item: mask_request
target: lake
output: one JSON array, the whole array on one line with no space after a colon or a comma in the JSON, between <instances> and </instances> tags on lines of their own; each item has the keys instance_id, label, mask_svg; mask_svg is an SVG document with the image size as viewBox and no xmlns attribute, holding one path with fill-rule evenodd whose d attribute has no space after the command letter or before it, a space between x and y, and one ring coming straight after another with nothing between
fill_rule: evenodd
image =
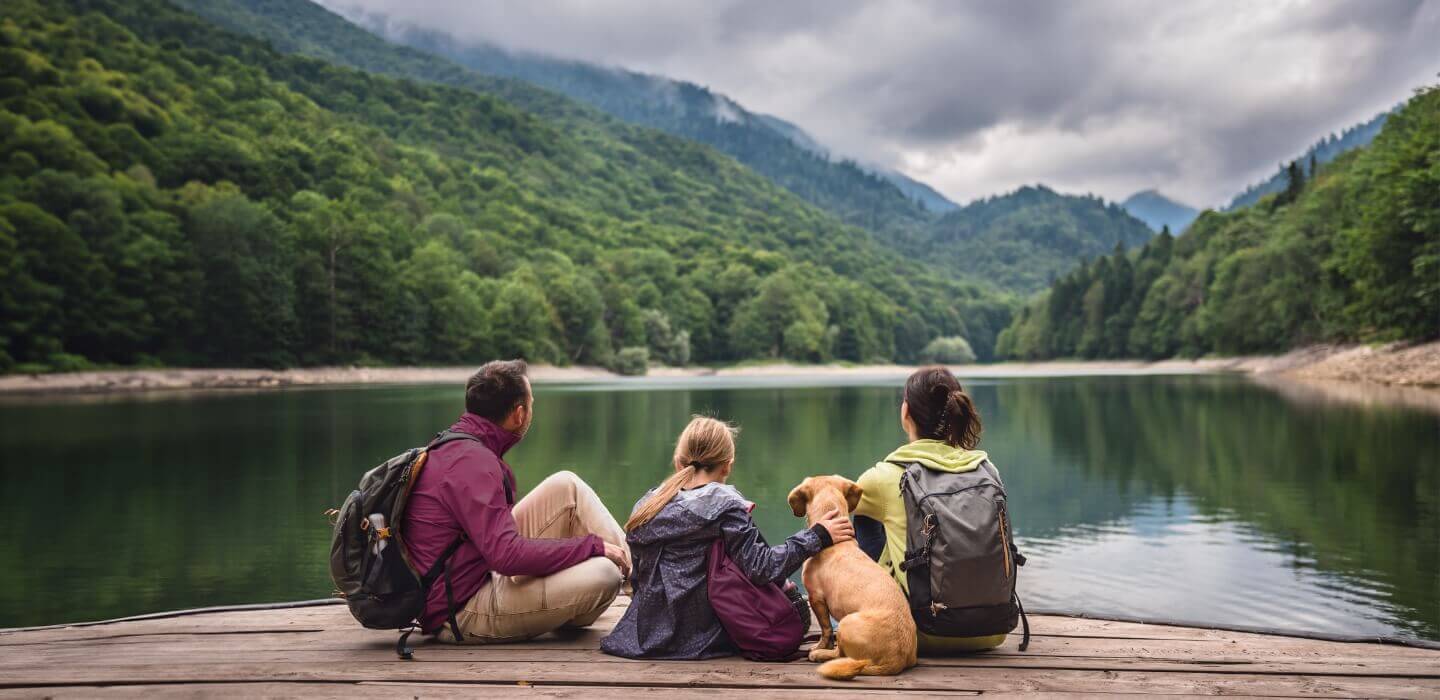
<instances>
[{"instance_id":1,"label":"lake","mask_svg":"<svg viewBox=\"0 0 1440 700\"><path fill-rule=\"evenodd\" d=\"M1298 399L1234 376L991 379L966 382L985 420L982 443L1006 480L1020 547L1030 560L1019 576L1026 608L1342 634L1385 635L1440 640L1440 415L1394 406L1352 406ZM0 403L0 509L8 526L0 542L0 627L98 619L187 607L318 598L329 595L327 508L338 505L366 469L450 424L463 406L459 387L403 386L62 400L8 399ZM536 427L508 457L524 491L553 470L570 469L586 478L621 520L637 497L666 474L675 436L694 412L718 415L743 427L732 483L759 504L754 514L773 543L803 526L784 503L789 489L809 473L858 474L899 444L899 381L654 379L536 387Z\"/></svg>"}]
</instances>

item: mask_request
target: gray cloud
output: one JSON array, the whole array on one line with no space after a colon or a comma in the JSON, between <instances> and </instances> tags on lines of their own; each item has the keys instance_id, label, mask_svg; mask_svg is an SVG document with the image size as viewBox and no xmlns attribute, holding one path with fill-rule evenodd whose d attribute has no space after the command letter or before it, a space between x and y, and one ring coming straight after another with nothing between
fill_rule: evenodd
<instances>
[{"instance_id":1,"label":"gray cloud","mask_svg":"<svg viewBox=\"0 0 1440 700\"><path fill-rule=\"evenodd\" d=\"M775 114L799 124L837 152L896 167L962 201L1035 182L1116 199L1152 185L1199 206L1215 205L1325 134L1368 118L1436 80L1440 59L1440 0L1138 2L1134 0L1047 1L861 0L711 0L691 2L552 0L489 3L466 0L326 0L327 4L353 5L419 25L514 48L615 65L692 81L729 95L750 110Z\"/></svg>"}]
</instances>

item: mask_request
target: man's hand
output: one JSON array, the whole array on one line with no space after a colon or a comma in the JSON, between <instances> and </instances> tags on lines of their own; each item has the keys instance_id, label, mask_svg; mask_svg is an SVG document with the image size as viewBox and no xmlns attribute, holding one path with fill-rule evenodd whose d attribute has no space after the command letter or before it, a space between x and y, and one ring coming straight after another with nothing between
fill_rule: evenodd
<instances>
[{"instance_id":1,"label":"man's hand","mask_svg":"<svg viewBox=\"0 0 1440 700\"><path fill-rule=\"evenodd\" d=\"M628 578L631 568L628 554L623 548L605 541L604 546L604 556L615 564L620 570L622 577Z\"/></svg>"},{"instance_id":2,"label":"man's hand","mask_svg":"<svg viewBox=\"0 0 1440 700\"><path fill-rule=\"evenodd\" d=\"M837 508L833 508L814 523L820 525L829 533L833 545L854 540L854 527L850 520Z\"/></svg>"}]
</instances>

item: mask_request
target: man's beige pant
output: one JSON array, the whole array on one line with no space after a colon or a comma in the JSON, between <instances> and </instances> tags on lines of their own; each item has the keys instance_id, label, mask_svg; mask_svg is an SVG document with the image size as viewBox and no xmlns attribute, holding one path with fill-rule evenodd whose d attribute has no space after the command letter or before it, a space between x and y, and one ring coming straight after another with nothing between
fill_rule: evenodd
<instances>
[{"instance_id":1,"label":"man's beige pant","mask_svg":"<svg viewBox=\"0 0 1440 700\"><path fill-rule=\"evenodd\" d=\"M592 624L609 606L622 586L619 568L605 557L594 557L548 576L504 576L492 572L489 582L455 615L466 643L499 643L525 640L564 627L583 627ZM607 511L591 487L572 472L564 471L552 474L516 504L513 511L519 533L526 538L563 538L595 534L605 541L627 549L623 529ZM448 624L438 636L442 641L455 641Z\"/></svg>"}]
</instances>

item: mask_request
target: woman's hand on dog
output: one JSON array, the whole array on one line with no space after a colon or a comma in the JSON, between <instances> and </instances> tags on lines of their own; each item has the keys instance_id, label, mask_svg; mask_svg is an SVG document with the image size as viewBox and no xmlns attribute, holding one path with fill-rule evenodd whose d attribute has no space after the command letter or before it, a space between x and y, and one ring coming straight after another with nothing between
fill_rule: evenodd
<instances>
[{"instance_id":1,"label":"woman's hand on dog","mask_svg":"<svg viewBox=\"0 0 1440 700\"><path fill-rule=\"evenodd\" d=\"M829 533L832 545L854 540L854 527L847 515L837 508L833 508L814 523L820 525Z\"/></svg>"}]
</instances>

